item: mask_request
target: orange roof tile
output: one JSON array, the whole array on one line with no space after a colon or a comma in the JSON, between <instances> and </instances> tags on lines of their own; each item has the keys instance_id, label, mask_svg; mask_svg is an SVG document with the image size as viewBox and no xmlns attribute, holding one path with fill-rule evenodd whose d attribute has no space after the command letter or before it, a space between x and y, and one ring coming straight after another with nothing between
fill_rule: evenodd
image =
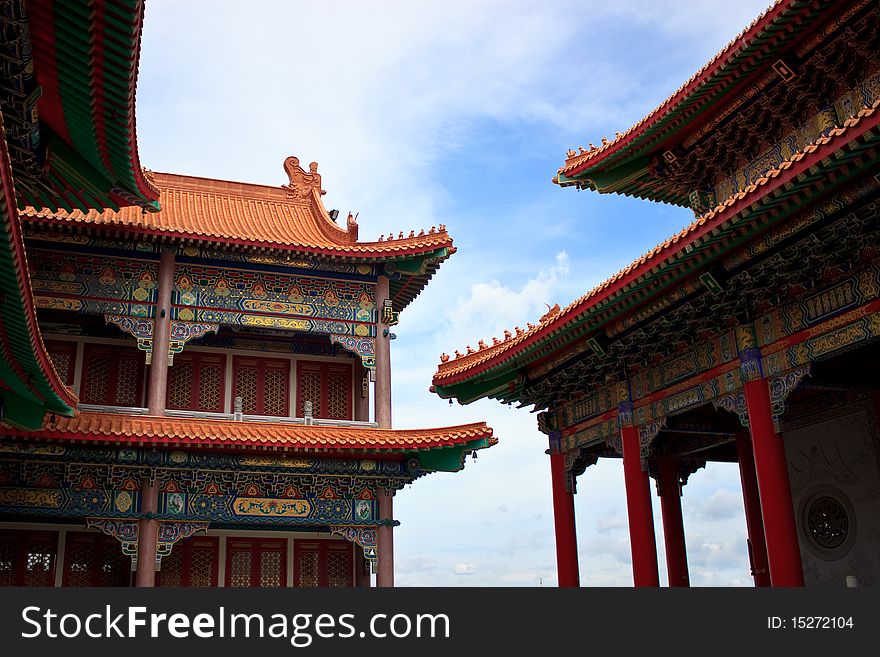
<instances>
[{"instance_id":1,"label":"orange roof tile","mask_svg":"<svg viewBox=\"0 0 880 657\"><path fill-rule=\"evenodd\" d=\"M184 238L192 238L347 257L377 259L429 252L446 247L452 249L452 240L443 226L403 236L370 242L358 242L358 225L351 216L346 229L340 227L331 219L321 200L323 192L316 164L311 163L309 173L301 168L297 159L291 156L284 162L290 183L281 187L226 181L167 173L148 172L147 177L160 191L161 212L145 213L135 206L112 210L73 211L26 208L21 214L25 218L77 225L106 226L140 232Z\"/></svg>"},{"instance_id":2,"label":"orange roof tile","mask_svg":"<svg viewBox=\"0 0 880 657\"><path fill-rule=\"evenodd\" d=\"M553 332L574 321L607 294L633 283L647 271L653 270L708 230L714 230L757 201L771 184L777 186L818 161L805 157L823 149L818 160L822 159L845 143L855 139L880 124L880 98L869 107L865 107L839 127L831 129L827 135L821 136L775 168L769 171L744 190L736 193L648 252L561 310L556 307L542 317L537 325L528 324L528 331L516 327L515 333L506 330L504 340L494 339L491 346L481 340L476 351L469 346L466 353L455 352L455 359L443 354L432 382L437 385L449 385L453 379L466 372L485 369L479 366L492 361L494 366L513 357L519 352L520 345L539 335Z\"/></svg>"},{"instance_id":3,"label":"orange roof tile","mask_svg":"<svg viewBox=\"0 0 880 657\"><path fill-rule=\"evenodd\" d=\"M388 430L346 426L323 426L214 419L184 418L98 413L81 413L72 418L53 416L43 430L34 432L14 432L25 435L73 440L184 446L216 445L247 448L285 448L298 450L407 452L459 445L480 439L489 439L490 444L497 442L492 436L494 431L484 423L477 423L441 428Z\"/></svg>"}]
</instances>

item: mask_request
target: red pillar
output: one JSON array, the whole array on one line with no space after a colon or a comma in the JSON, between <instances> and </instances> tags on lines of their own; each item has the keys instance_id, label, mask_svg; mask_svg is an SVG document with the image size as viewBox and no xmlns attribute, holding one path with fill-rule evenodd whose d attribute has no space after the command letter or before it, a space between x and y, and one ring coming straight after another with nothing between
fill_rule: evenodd
<instances>
[{"instance_id":1,"label":"red pillar","mask_svg":"<svg viewBox=\"0 0 880 657\"><path fill-rule=\"evenodd\" d=\"M579 574L573 493L567 490L565 469L564 462L565 458L564 454L555 450L551 438L550 458L556 547L558 582L559 587L579 587Z\"/></svg>"},{"instance_id":2,"label":"red pillar","mask_svg":"<svg viewBox=\"0 0 880 657\"><path fill-rule=\"evenodd\" d=\"M648 472L642 470L638 427L623 424L621 431L623 458L632 559L634 584L637 587L659 587L659 577L656 544L654 529Z\"/></svg>"},{"instance_id":3,"label":"red pillar","mask_svg":"<svg viewBox=\"0 0 880 657\"><path fill-rule=\"evenodd\" d=\"M390 326L382 321L384 301L390 297L390 282L387 276L379 275L377 282L375 296L378 314L376 344L375 352L376 356L375 406L375 419L379 428L388 429L392 427L390 334Z\"/></svg>"},{"instance_id":4,"label":"red pillar","mask_svg":"<svg viewBox=\"0 0 880 657\"><path fill-rule=\"evenodd\" d=\"M138 533L138 556L135 582L137 587L155 587L155 572L158 531L158 521L153 518L141 518L139 522ZM141 511L146 514L155 514L158 506L158 482L150 483L149 479L143 479L141 489Z\"/></svg>"},{"instance_id":5,"label":"red pillar","mask_svg":"<svg viewBox=\"0 0 880 657\"><path fill-rule=\"evenodd\" d=\"M744 383L744 392L748 413L757 481L759 491L768 557L771 583L774 587L789 587L804 586L804 580L786 459L782 438L774 428L768 381L762 377Z\"/></svg>"},{"instance_id":6,"label":"red pillar","mask_svg":"<svg viewBox=\"0 0 880 657\"><path fill-rule=\"evenodd\" d=\"M678 461L673 458L663 458L658 461L658 490L660 498L669 586L674 587L689 587L689 575L681 503L681 490Z\"/></svg>"},{"instance_id":7,"label":"red pillar","mask_svg":"<svg viewBox=\"0 0 880 657\"><path fill-rule=\"evenodd\" d=\"M749 540L749 552L752 571L756 587L770 587L770 578L764 528L761 516L761 508L751 440L747 431L741 431L735 435L744 504L747 529Z\"/></svg>"},{"instance_id":8,"label":"red pillar","mask_svg":"<svg viewBox=\"0 0 880 657\"><path fill-rule=\"evenodd\" d=\"M171 316L171 299L174 279L175 255L173 251L167 250L161 253L159 266L156 314L154 318L151 363L149 370L149 383L147 403L149 415L160 416L165 414L167 391L167 379Z\"/></svg>"},{"instance_id":9,"label":"red pillar","mask_svg":"<svg viewBox=\"0 0 880 657\"><path fill-rule=\"evenodd\" d=\"M394 587L393 535L393 527L389 524L378 526L377 537L377 587ZM381 520L393 520L393 491L381 491L378 496L379 508L379 515Z\"/></svg>"},{"instance_id":10,"label":"red pillar","mask_svg":"<svg viewBox=\"0 0 880 657\"><path fill-rule=\"evenodd\" d=\"M369 371L362 364L360 360L358 360L354 369L355 375L355 389L354 420L359 421L369 422L369 385L364 386L364 380L369 381L368 376Z\"/></svg>"}]
</instances>

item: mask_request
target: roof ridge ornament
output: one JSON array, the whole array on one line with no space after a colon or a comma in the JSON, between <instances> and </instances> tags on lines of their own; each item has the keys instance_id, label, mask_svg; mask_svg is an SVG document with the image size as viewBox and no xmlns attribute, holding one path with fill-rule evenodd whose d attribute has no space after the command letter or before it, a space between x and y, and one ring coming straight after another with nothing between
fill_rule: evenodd
<instances>
[{"instance_id":1,"label":"roof ridge ornament","mask_svg":"<svg viewBox=\"0 0 880 657\"><path fill-rule=\"evenodd\" d=\"M295 200L303 201L308 200L314 190L320 195L326 194L326 191L321 188L321 177L318 173L318 163L314 162L310 163L308 172L300 166L300 162L298 158L294 156L290 156L284 160L284 167L289 179L289 184L281 186L288 192L288 198Z\"/></svg>"}]
</instances>

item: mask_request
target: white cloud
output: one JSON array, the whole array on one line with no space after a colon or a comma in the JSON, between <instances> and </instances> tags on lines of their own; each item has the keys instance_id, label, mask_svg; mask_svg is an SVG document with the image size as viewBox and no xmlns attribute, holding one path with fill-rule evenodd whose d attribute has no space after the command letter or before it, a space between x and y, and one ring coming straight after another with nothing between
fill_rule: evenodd
<instances>
[{"instance_id":1,"label":"white cloud","mask_svg":"<svg viewBox=\"0 0 880 657\"><path fill-rule=\"evenodd\" d=\"M744 513L743 500L741 492L737 491L733 491L725 488L719 488L712 493L710 497L702 502L695 511L694 515L701 519L710 521L727 520L742 517Z\"/></svg>"},{"instance_id":2,"label":"white cloud","mask_svg":"<svg viewBox=\"0 0 880 657\"><path fill-rule=\"evenodd\" d=\"M628 526L627 520L617 514L611 514L605 516L598 521L597 526L597 530L601 533L607 533L620 530L626 530Z\"/></svg>"},{"instance_id":3,"label":"white cloud","mask_svg":"<svg viewBox=\"0 0 880 657\"><path fill-rule=\"evenodd\" d=\"M142 162L153 169L271 184L285 183L281 162L289 154L320 163L328 207L359 211L362 239L446 222L460 249L404 315L393 348L395 426L432 426L487 420L502 441L460 472L423 478L395 498L397 571L399 584L494 585L552 585L556 576L546 438L537 432L534 416L485 400L466 407L449 406L427 391L439 355L536 320L550 303L563 305L639 254L634 244L644 237L625 226L614 226L611 240L591 233L599 222L584 219L585 197L553 188L548 181L567 148L622 130L649 111L764 7L758 2L608 3L452 0L441 3L384 2L262 3L244 13L238 0L183 3L151 0L146 15L138 97L139 142ZM622 477L618 461L604 460L581 476L577 501L582 579L588 584L631 584ZM747 573L737 517L710 523L688 515L695 581L726 583ZM695 509L731 480L723 466L712 466L692 477L683 503ZM537 161L545 195L512 203L523 167ZM663 43L656 56L646 56L631 35L656 33ZM464 170L470 196L448 179ZM668 211L641 203L635 212L660 216ZM490 198L479 210L470 210L482 194ZM726 546L717 553L702 545ZM490 142L501 131L505 141Z\"/></svg>"},{"instance_id":4,"label":"white cloud","mask_svg":"<svg viewBox=\"0 0 880 657\"><path fill-rule=\"evenodd\" d=\"M495 280L470 284L467 296L459 298L444 320L444 332L449 339L461 339L464 335L475 341L484 338L490 345L492 336L501 337L505 329L512 330L518 323L524 330L528 321L537 323L539 316L545 312L559 283L569 275L569 258L565 250L556 254L554 264L538 273L516 290Z\"/></svg>"}]
</instances>

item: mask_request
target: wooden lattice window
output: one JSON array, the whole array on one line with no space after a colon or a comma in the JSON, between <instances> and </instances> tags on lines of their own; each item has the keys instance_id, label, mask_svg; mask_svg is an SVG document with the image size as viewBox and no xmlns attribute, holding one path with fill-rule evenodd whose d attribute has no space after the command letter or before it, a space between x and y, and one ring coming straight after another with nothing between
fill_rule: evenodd
<instances>
[{"instance_id":1,"label":"wooden lattice window","mask_svg":"<svg viewBox=\"0 0 880 657\"><path fill-rule=\"evenodd\" d=\"M235 357L233 361L234 376L233 397L242 397L242 413L252 415L287 416L288 412L290 364L288 360L261 358Z\"/></svg>"},{"instance_id":2,"label":"wooden lattice window","mask_svg":"<svg viewBox=\"0 0 880 657\"><path fill-rule=\"evenodd\" d=\"M175 355L174 364L168 371L168 408L183 410L214 412L223 412L224 401L226 356L222 354L194 352Z\"/></svg>"},{"instance_id":3,"label":"wooden lattice window","mask_svg":"<svg viewBox=\"0 0 880 657\"><path fill-rule=\"evenodd\" d=\"M297 540L294 544L294 585L298 587L353 587L354 552L352 543L345 541L328 540L312 541L305 541Z\"/></svg>"},{"instance_id":4,"label":"wooden lattice window","mask_svg":"<svg viewBox=\"0 0 880 657\"><path fill-rule=\"evenodd\" d=\"M227 539L227 558L226 587L285 587L286 569L286 539Z\"/></svg>"},{"instance_id":5,"label":"wooden lattice window","mask_svg":"<svg viewBox=\"0 0 880 657\"><path fill-rule=\"evenodd\" d=\"M121 543L115 538L98 533L78 532L68 532L66 541L63 582L64 586L81 587L87 586L108 587L126 587L131 585L133 576L131 569L131 558L123 554Z\"/></svg>"},{"instance_id":6,"label":"wooden lattice window","mask_svg":"<svg viewBox=\"0 0 880 657\"><path fill-rule=\"evenodd\" d=\"M346 363L299 361L297 365L297 417L303 417L305 401L311 401L313 416L318 418L352 420L352 369L350 364Z\"/></svg>"},{"instance_id":7,"label":"wooden lattice window","mask_svg":"<svg viewBox=\"0 0 880 657\"><path fill-rule=\"evenodd\" d=\"M56 532L44 531L0 531L0 586L47 587L54 586L58 536Z\"/></svg>"},{"instance_id":8,"label":"wooden lattice window","mask_svg":"<svg viewBox=\"0 0 880 657\"><path fill-rule=\"evenodd\" d=\"M161 570L157 573L156 586L165 587L213 587L217 586L218 542L217 537L193 537L179 542L175 544L170 554L162 559Z\"/></svg>"},{"instance_id":9,"label":"wooden lattice window","mask_svg":"<svg viewBox=\"0 0 880 657\"><path fill-rule=\"evenodd\" d=\"M74 381L76 354L76 343L65 341L45 341L45 346L48 354L61 380L67 385L72 385Z\"/></svg>"},{"instance_id":10,"label":"wooden lattice window","mask_svg":"<svg viewBox=\"0 0 880 657\"><path fill-rule=\"evenodd\" d=\"M118 348L102 345L87 344L84 351L83 380L80 393L81 403L114 406L139 407L143 405L145 362L144 354L135 349Z\"/></svg>"}]
</instances>

